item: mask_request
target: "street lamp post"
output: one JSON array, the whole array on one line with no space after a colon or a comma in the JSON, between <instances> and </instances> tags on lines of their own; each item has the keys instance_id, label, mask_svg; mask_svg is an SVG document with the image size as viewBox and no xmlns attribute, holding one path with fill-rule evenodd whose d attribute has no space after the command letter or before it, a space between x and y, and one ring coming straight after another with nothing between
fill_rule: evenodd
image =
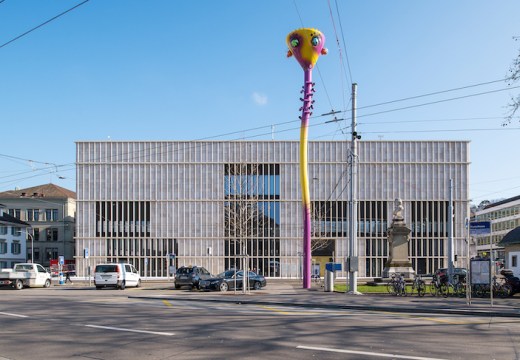
<instances>
[{"instance_id":1,"label":"street lamp post","mask_svg":"<svg viewBox=\"0 0 520 360\"><path fill-rule=\"evenodd\" d=\"M34 239L33 235L28 232L28 229L26 229L26 234L31 240L31 263L34 263Z\"/></svg>"},{"instance_id":2,"label":"street lamp post","mask_svg":"<svg viewBox=\"0 0 520 360\"><path fill-rule=\"evenodd\" d=\"M33 235L28 232L28 228L25 229L26 237L26 241L28 236L31 240L31 263L34 263L34 239ZM21 230L19 233L17 231L17 235L18 234L22 234Z\"/></svg>"}]
</instances>

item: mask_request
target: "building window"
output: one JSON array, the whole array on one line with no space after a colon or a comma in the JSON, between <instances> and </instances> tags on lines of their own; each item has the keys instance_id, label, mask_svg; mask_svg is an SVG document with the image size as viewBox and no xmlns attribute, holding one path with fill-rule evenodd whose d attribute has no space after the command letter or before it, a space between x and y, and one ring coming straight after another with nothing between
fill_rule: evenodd
<instances>
[{"instance_id":1,"label":"building window","mask_svg":"<svg viewBox=\"0 0 520 360\"><path fill-rule=\"evenodd\" d=\"M34 209L33 211L34 221L39 221L40 219L40 213L39 209Z\"/></svg>"},{"instance_id":2,"label":"building window","mask_svg":"<svg viewBox=\"0 0 520 360\"><path fill-rule=\"evenodd\" d=\"M8 231L7 226L0 226L0 235L7 235Z\"/></svg>"},{"instance_id":3,"label":"building window","mask_svg":"<svg viewBox=\"0 0 520 360\"><path fill-rule=\"evenodd\" d=\"M22 235L22 231L21 227L12 227L11 230L11 235L15 236L19 236Z\"/></svg>"},{"instance_id":4,"label":"building window","mask_svg":"<svg viewBox=\"0 0 520 360\"><path fill-rule=\"evenodd\" d=\"M58 210L56 209L46 209L45 211L46 221L58 221Z\"/></svg>"},{"instance_id":5,"label":"building window","mask_svg":"<svg viewBox=\"0 0 520 360\"><path fill-rule=\"evenodd\" d=\"M34 254L33 252L34 257L34 261L40 261L40 252L39 248L34 248ZM28 258L30 258L31 254L29 250Z\"/></svg>"},{"instance_id":6,"label":"building window","mask_svg":"<svg viewBox=\"0 0 520 360\"><path fill-rule=\"evenodd\" d=\"M47 241L58 241L58 229L56 228L49 228L47 229L46 230L46 237Z\"/></svg>"},{"instance_id":7,"label":"building window","mask_svg":"<svg viewBox=\"0 0 520 360\"><path fill-rule=\"evenodd\" d=\"M18 242L13 242L11 245L11 253L14 255L19 255L21 252L21 244Z\"/></svg>"},{"instance_id":8,"label":"building window","mask_svg":"<svg viewBox=\"0 0 520 360\"><path fill-rule=\"evenodd\" d=\"M518 266L517 261L517 255L513 255L511 258L511 265L512 267L516 267Z\"/></svg>"},{"instance_id":9,"label":"building window","mask_svg":"<svg viewBox=\"0 0 520 360\"><path fill-rule=\"evenodd\" d=\"M105 202L96 202L96 236L102 236L135 237L143 237L150 236L150 202L136 201L109 201Z\"/></svg>"},{"instance_id":10,"label":"building window","mask_svg":"<svg viewBox=\"0 0 520 360\"><path fill-rule=\"evenodd\" d=\"M26 221L34 221L34 214L33 209L27 209L26 212Z\"/></svg>"},{"instance_id":11,"label":"building window","mask_svg":"<svg viewBox=\"0 0 520 360\"><path fill-rule=\"evenodd\" d=\"M33 231L33 240L35 241L39 241L40 239L40 229L38 228L34 228Z\"/></svg>"},{"instance_id":12,"label":"building window","mask_svg":"<svg viewBox=\"0 0 520 360\"><path fill-rule=\"evenodd\" d=\"M46 260L57 259L58 257L58 248L46 248Z\"/></svg>"},{"instance_id":13,"label":"building window","mask_svg":"<svg viewBox=\"0 0 520 360\"><path fill-rule=\"evenodd\" d=\"M0 240L0 254L7 254L7 242L4 240Z\"/></svg>"}]
</instances>

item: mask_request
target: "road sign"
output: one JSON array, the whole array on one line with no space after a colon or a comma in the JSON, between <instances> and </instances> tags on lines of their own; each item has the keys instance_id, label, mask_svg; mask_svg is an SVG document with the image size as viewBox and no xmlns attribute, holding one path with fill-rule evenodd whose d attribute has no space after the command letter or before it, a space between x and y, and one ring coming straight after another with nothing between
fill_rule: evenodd
<instances>
[{"instance_id":1,"label":"road sign","mask_svg":"<svg viewBox=\"0 0 520 360\"><path fill-rule=\"evenodd\" d=\"M59 265L64 265L64 256L59 256Z\"/></svg>"},{"instance_id":2,"label":"road sign","mask_svg":"<svg viewBox=\"0 0 520 360\"><path fill-rule=\"evenodd\" d=\"M84 258L87 259L89 258L89 248L84 248Z\"/></svg>"},{"instance_id":3,"label":"road sign","mask_svg":"<svg viewBox=\"0 0 520 360\"><path fill-rule=\"evenodd\" d=\"M472 236L485 235L489 235L491 232L491 222L489 221L481 221L479 222L470 222L470 235Z\"/></svg>"}]
</instances>

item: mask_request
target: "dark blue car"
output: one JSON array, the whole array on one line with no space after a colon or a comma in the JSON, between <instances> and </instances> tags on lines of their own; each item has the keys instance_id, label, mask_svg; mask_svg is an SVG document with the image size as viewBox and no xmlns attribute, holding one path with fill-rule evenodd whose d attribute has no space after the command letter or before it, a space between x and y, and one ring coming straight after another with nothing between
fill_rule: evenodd
<instances>
[{"instance_id":1,"label":"dark blue car","mask_svg":"<svg viewBox=\"0 0 520 360\"><path fill-rule=\"evenodd\" d=\"M210 290L216 290L224 292L229 290L242 289L244 281L244 271L240 270L228 270L219 274L215 277L202 280L199 283L200 289L209 291ZM258 290L266 286L266 280L264 276L256 274L255 272L250 271L247 273L249 286L250 289Z\"/></svg>"}]
</instances>

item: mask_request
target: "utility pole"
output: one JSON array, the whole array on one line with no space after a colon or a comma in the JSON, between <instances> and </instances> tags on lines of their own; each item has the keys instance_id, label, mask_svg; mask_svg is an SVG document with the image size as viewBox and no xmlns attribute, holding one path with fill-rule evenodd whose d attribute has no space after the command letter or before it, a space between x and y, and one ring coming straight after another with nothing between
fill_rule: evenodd
<instances>
[{"instance_id":1,"label":"utility pole","mask_svg":"<svg viewBox=\"0 0 520 360\"><path fill-rule=\"evenodd\" d=\"M357 290L358 251L357 240L357 201L356 197L357 191L357 163L358 159L357 154L357 141L361 138L356 131L356 106L357 84L353 82L352 87L352 125L351 123L352 134L350 146L349 167L349 197L350 201L349 208L350 215L349 226L349 248L348 267L349 279L348 283L349 289L348 294L360 294Z\"/></svg>"}]
</instances>

